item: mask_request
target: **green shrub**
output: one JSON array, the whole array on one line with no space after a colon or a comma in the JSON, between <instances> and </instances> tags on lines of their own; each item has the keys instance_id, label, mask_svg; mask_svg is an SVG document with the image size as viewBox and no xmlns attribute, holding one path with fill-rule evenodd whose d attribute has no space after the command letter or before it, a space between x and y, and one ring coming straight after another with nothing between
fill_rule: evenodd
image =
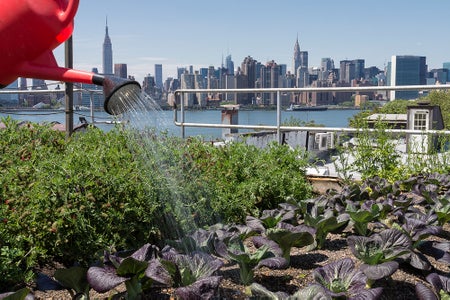
<instances>
[{"instance_id":1,"label":"green shrub","mask_svg":"<svg viewBox=\"0 0 450 300\"><path fill-rule=\"evenodd\" d=\"M311 187L307 181L304 172L307 161L303 150L293 150L285 145L272 144L264 149L259 149L253 146L249 146L244 143L230 143L222 147L218 147L198 141L192 140L189 144L191 165L189 166L191 174L200 174L199 180L211 187L208 204L214 212L214 216L224 222L242 222L247 215L257 216L265 209L270 209L291 198L297 201L308 198L311 194Z\"/></svg>"},{"instance_id":2,"label":"green shrub","mask_svg":"<svg viewBox=\"0 0 450 300\"><path fill-rule=\"evenodd\" d=\"M301 151L290 149L286 146L272 145L263 150L240 143L232 143L223 147L217 147L196 138L185 140L148 131L138 132L117 128L107 132L92 128L82 133L76 133L66 140L64 134L53 130L47 126L32 125L20 127L17 122L6 119L6 129L0 131L0 213L0 273L3 285L30 280L35 268L51 260L56 260L69 266L76 262L86 266L99 257L102 251L111 248L115 250L135 249L146 243L158 244L169 238L179 237L183 232L222 221L243 221L247 214L257 215L264 209L269 209L290 198L298 200L308 198L311 194L311 188L304 175L305 160Z\"/></svg>"},{"instance_id":3,"label":"green shrub","mask_svg":"<svg viewBox=\"0 0 450 300\"><path fill-rule=\"evenodd\" d=\"M76 134L68 141L64 141L64 134L52 130L48 127L35 125L20 127L14 121L7 121L7 129L0 131L1 170L0 183L1 212L3 217L0 229L0 273L5 283L29 279L30 271L39 264L53 258L68 264L76 262L87 264L96 257L96 252L112 247L120 249L136 247L159 236L157 219L154 212L161 207L153 189L144 183L131 154L127 149L127 141L119 131L115 130L105 133L97 129L92 129L82 134Z\"/></svg>"}]
</instances>

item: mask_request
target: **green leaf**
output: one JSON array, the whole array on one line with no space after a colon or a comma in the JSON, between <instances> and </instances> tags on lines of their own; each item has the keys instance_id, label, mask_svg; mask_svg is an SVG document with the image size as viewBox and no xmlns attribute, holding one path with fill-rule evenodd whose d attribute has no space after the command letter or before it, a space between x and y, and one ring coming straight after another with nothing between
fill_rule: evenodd
<instances>
[{"instance_id":1,"label":"green leaf","mask_svg":"<svg viewBox=\"0 0 450 300\"><path fill-rule=\"evenodd\" d=\"M54 275L55 279L65 287L72 289L77 293L86 293L89 289L89 285L87 281L87 269L82 267L75 266L67 269L60 269L56 270Z\"/></svg>"},{"instance_id":2,"label":"green leaf","mask_svg":"<svg viewBox=\"0 0 450 300\"><path fill-rule=\"evenodd\" d=\"M5 300L22 300L26 299L26 298L30 292L27 288L23 288L3 298Z\"/></svg>"},{"instance_id":3,"label":"green leaf","mask_svg":"<svg viewBox=\"0 0 450 300\"><path fill-rule=\"evenodd\" d=\"M133 276L129 281L128 279L125 283L127 292L127 299L132 300L136 300L141 299L141 295L143 291L142 292L142 287L140 282L137 276Z\"/></svg>"},{"instance_id":4,"label":"green leaf","mask_svg":"<svg viewBox=\"0 0 450 300\"><path fill-rule=\"evenodd\" d=\"M148 262L144 261L137 260L131 257L126 257L128 258L125 258L117 269L117 275L125 277L137 275L144 273L148 265Z\"/></svg>"}]
</instances>

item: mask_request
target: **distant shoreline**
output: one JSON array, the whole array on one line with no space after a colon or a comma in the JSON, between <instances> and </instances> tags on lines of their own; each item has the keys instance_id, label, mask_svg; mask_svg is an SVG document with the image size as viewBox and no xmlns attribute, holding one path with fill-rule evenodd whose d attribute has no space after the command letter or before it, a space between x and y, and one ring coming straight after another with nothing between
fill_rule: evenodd
<instances>
[{"instance_id":1,"label":"distant shoreline","mask_svg":"<svg viewBox=\"0 0 450 300\"><path fill-rule=\"evenodd\" d=\"M4 108L0 107L0 113L5 112L21 112L19 111L28 112L59 112L66 113L65 109L40 108L11 108L13 107ZM265 110L269 111L272 110L276 110L276 107L250 107L244 106L239 108L239 110ZM326 106L328 110L361 110L361 108L353 107L330 106ZM212 110L222 110L222 107L212 107L198 108L194 107L188 108L184 107L185 110L195 111ZM90 112L90 109L76 110L74 108L73 112ZM167 107L161 107L162 111L163 110L169 111L174 109ZM97 112L102 112L105 110L98 108L96 108L92 111ZM282 108L283 112L287 108Z\"/></svg>"}]
</instances>

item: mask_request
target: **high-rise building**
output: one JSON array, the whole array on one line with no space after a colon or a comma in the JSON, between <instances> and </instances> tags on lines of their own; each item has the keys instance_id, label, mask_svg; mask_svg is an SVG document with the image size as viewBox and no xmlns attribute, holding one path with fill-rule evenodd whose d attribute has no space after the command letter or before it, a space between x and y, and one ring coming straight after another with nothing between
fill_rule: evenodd
<instances>
[{"instance_id":1,"label":"high-rise building","mask_svg":"<svg viewBox=\"0 0 450 300\"><path fill-rule=\"evenodd\" d=\"M307 68L308 68L308 51L300 51L300 56L301 60L300 67Z\"/></svg>"},{"instance_id":2,"label":"high-rise building","mask_svg":"<svg viewBox=\"0 0 450 300\"><path fill-rule=\"evenodd\" d=\"M321 65L319 74L318 79L321 80L327 80L329 75L334 68L334 63L333 59L329 58L322 58L321 61Z\"/></svg>"},{"instance_id":3,"label":"high-rise building","mask_svg":"<svg viewBox=\"0 0 450 300\"><path fill-rule=\"evenodd\" d=\"M128 78L127 69L127 64L119 63L121 64L114 64L114 75L118 77L127 79Z\"/></svg>"},{"instance_id":4,"label":"high-rise building","mask_svg":"<svg viewBox=\"0 0 450 300\"><path fill-rule=\"evenodd\" d=\"M390 64L389 63L390 70L388 70L390 81L390 86L415 85L426 85L426 74L427 72L426 57L422 56L396 56L392 56ZM419 97L419 91L390 91L390 100L399 99L406 99L404 100L415 99Z\"/></svg>"},{"instance_id":5,"label":"high-rise building","mask_svg":"<svg viewBox=\"0 0 450 300\"><path fill-rule=\"evenodd\" d=\"M195 89L195 78L194 74L189 73L188 69L181 76L181 82L180 80L181 89ZM192 107L194 104L195 96L196 95L192 93L188 93L183 99L184 99L184 101L183 105L186 107Z\"/></svg>"},{"instance_id":6,"label":"high-rise building","mask_svg":"<svg viewBox=\"0 0 450 300\"><path fill-rule=\"evenodd\" d=\"M257 78L257 61L252 58L251 56L247 56L241 64L241 68L242 74L245 76L240 76L240 79L243 79L247 82L240 84L236 85L238 86L245 86L245 88L255 88L255 86ZM255 96L254 93L248 93L245 98L241 98L243 104L246 103L252 103L252 99L256 97Z\"/></svg>"},{"instance_id":7,"label":"high-rise building","mask_svg":"<svg viewBox=\"0 0 450 300\"><path fill-rule=\"evenodd\" d=\"M184 67L177 67L177 78L181 83L181 79L182 73L183 75L186 71L186 68Z\"/></svg>"},{"instance_id":8,"label":"high-rise building","mask_svg":"<svg viewBox=\"0 0 450 300\"><path fill-rule=\"evenodd\" d=\"M19 99L18 94L0 94L0 100L2 103L3 104L9 106L18 106L19 104ZM6 87L2 90L18 90L19 84L19 80L17 79L11 83Z\"/></svg>"},{"instance_id":9,"label":"high-rise building","mask_svg":"<svg viewBox=\"0 0 450 300\"><path fill-rule=\"evenodd\" d=\"M340 66L339 81L343 83L350 83L355 77L355 66L354 61L348 60L342 60L344 61L340 61Z\"/></svg>"},{"instance_id":10,"label":"high-rise building","mask_svg":"<svg viewBox=\"0 0 450 300\"><path fill-rule=\"evenodd\" d=\"M153 95L155 92L155 78L149 74L148 75L144 77L142 88L148 95Z\"/></svg>"},{"instance_id":11,"label":"high-rise building","mask_svg":"<svg viewBox=\"0 0 450 300\"><path fill-rule=\"evenodd\" d=\"M158 88L162 89L163 87L163 81L162 68L162 64L156 64L154 65L155 71L155 83Z\"/></svg>"},{"instance_id":12,"label":"high-rise building","mask_svg":"<svg viewBox=\"0 0 450 300\"><path fill-rule=\"evenodd\" d=\"M365 62L365 60L363 59L354 59L353 62L355 66L355 74L353 79L355 79L360 80L364 78Z\"/></svg>"},{"instance_id":13,"label":"high-rise building","mask_svg":"<svg viewBox=\"0 0 450 300\"><path fill-rule=\"evenodd\" d=\"M233 63L231 55L227 55L225 59L225 67L227 70L227 74L230 75L234 75L234 61Z\"/></svg>"},{"instance_id":14,"label":"high-rise building","mask_svg":"<svg viewBox=\"0 0 450 300\"><path fill-rule=\"evenodd\" d=\"M292 71L297 77L297 71L300 66L301 62L300 52L300 48L298 40L298 35L294 46L293 67L293 69Z\"/></svg>"},{"instance_id":15,"label":"high-rise building","mask_svg":"<svg viewBox=\"0 0 450 300\"><path fill-rule=\"evenodd\" d=\"M265 63L267 64L261 68L261 88L278 88L280 79L280 69L274 60ZM264 105L276 105L276 93L263 93L261 96Z\"/></svg>"},{"instance_id":16,"label":"high-rise building","mask_svg":"<svg viewBox=\"0 0 450 300\"><path fill-rule=\"evenodd\" d=\"M448 70L447 75L447 82L450 82L450 62L444 62L443 64L443 68Z\"/></svg>"},{"instance_id":17,"label":"high-rise building","mask_svg":"<svg viewBox=\"0 0 450 300\"><path fill-rule=\"evenodd\" d=\"M105 38L104 37L103 50L103 74L105 74L109 75L113 74L113 60L112 45L111 40L109 36L107 19L106 18Z\"/></svg>"}]
</instances>

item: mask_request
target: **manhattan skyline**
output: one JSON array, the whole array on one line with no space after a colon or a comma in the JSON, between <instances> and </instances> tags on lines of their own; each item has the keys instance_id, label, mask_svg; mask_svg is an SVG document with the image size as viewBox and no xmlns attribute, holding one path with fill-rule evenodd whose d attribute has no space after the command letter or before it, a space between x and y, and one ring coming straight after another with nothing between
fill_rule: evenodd
<instances>
[{"instance_id":1,"label":"manhattan skyline","mask_svg":"<svg viewBox=\"0 0 450 300\"><path fill-rule=\"evenodd\" d=\"M366 67L376 66L383 70L393 55L413 55L426 56L429 69L442 67L442 63L450 61L450 37L446 36L447 13L450 9L450 1L440 0L433 1L405 0L366 2L350 0L337 2L333 1L309 1L287 0L278 2L259 0L218 2L201 0L187 2L181 0L167 1L155 1L135 0L131 2L99 0L91 1L81 0L76 17L73 37L74 53L74 68L89 71L93 68L102 69L102 48L105 32L105 21L108 17L108 27L113 49L113 63L127 63L128 74L136 77L140 83L147 74L154 75L154 64L163 64L163 78L176 77L176 68L192 66L196 69L212 66L219 68L227 55L231 55L236 69L246 56L250 56L264 64L272 60L279 64L285 64L291 72L295 41L298 36L301 51L309 51L309 67L319 67L321 58L331 57L338 66L339 61L347 59L364 59ZM54 51L60 65L64 65L63 44Z\"/></svg>"}]
</instances>

